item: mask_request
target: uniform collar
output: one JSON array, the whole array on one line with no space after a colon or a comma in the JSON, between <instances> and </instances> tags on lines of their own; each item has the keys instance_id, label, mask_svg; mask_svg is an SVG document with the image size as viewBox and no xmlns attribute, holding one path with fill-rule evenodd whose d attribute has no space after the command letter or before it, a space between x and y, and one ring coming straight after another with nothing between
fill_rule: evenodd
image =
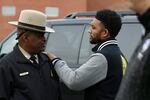
<instances>
[{"instance_id":1,"label":"uniform collar","mask_svg":"<svg viewBox=\"0 0 150 100\"><path fill-rule=\"evenodd\" d=\"M18 42L14 48L13 53L17 62L20 63L31 63L30 60L27 59L23 54L19 48L18 44ZM41 64L45 62L45 61L49 61L49 59L45 54L39 53L38 56L38 58Z\"/></svg>"},{"instance_id":2,"label":"uniform collar","mask_svg":"<svg viewBox=\"0 0 150 100\"><path fill-rule=\"evenodd\" d=\"M31 55L26 51L19 45L18 46L22 54L29 60L30 60ZM36 57L36 60L39 64L38 57L37 55L33 55ZM32 61L31 60L31 62L32 62Z\"/></svg>"},{"instance_id":3,"label":"uniform collar","mask_svg":"<svg viewBox=\"0 0 150 100\"><path fill-rule=\"evenodd\" d=\"M30 59L31 55L27 52L19 45L18 46L22 54L28 59Z\"/></svg>"},{"instance_id":4,"label":"uniform collar","mask_svg":"<svg viewBox=\"0 0 150 100\"><path fill-rule=\"evenodd\" d=\"M23 54L19 48L18 45L18 43L17 43L14 48L12 53L13 53L14 56L16 61L19 63L31 63Z\"/></svg>"}]
</instances>

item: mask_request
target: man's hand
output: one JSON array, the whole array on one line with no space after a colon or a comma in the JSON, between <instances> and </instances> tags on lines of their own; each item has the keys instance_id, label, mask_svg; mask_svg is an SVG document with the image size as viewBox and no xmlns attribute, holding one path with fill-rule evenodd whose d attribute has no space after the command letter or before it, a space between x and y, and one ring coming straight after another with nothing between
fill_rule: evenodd
<instances>
[{"instance_id":1,"label":"man's hand","mask_svg":"<svg viewBox=\"0 0 150 100\"><path fill-rule=\"evenodd\" d=\"M49 52L43 52L50 58L48 59L53 60L55 58L57 58L53 53Z\"/></svg>"}]
</instances>

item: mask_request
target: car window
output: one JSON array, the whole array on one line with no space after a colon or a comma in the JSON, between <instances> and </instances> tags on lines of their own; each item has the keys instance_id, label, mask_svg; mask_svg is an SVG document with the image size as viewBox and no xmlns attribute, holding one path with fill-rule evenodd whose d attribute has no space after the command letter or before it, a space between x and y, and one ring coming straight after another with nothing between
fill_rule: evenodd
<instances>
[{"instance_id":1,"label":"car window","mask_svg":"<svg viewBox=\"0 0 150 100\"><path fill-rule=\"evenodd\" d=\"M17 33L18 32L14 32L14 34L13 32L11 36L10 36L2 43L1 48L0 54L6 54L12 51L14 46L15 46L18 41L17 39L16 41ZM45 33L45 38L49 37L48 36L48 33Z\"/></svg>"},{"instance_id":2,"label":"car window","mask_svg":"<svg viewBox=\"0 0 150 100\"><path fill-rule=\"evenodd\" d=\"M14 34L10 36L7 40L2 43L1 51L0 54L5 54L6 52L6 54L12 51L13 49L13 48L17 42L16 38L17 36L16 32L14 33L12 33Z\"/></svg>"},{"instance_id":3,"label":"car window","mask_svg":"<svg viewBox=\"0 0 150 100\"><path fill-rule=\"evenodd\" d=\"M68 64L72 65L77 64L79 52L80 45L82 37L83 31L85 26L83 25L55 25L56 26L53 26L54 31L55 29L55 33L52 33L50 34L47 42L46 51L51 51L57 55L59 57L60 57L68 62ZM74 67L76 66L71 66Z\"/></svg>"},{"instance_id":4,"label":"car window","mask_svg":"<svg viewBox=\"0 0 150 100\"><path fill-rule=\"evenodd\" d=\"M136 23L127 23L123 24L120 32L117 37L118 43L120 47L120 48L124 54L128 61L129 61L135 49L139 42L140 39L141 41L141 37L144 32L144 28L140 25L142 24Z\"/></svg>"},{"instance_id":5,"label":"car window","mask_svg":"<svg viewBox=\"0 0 150 100\"><path fill-rule=\"evenodd\" d=\"M128 61L129 61L135 49L138 44L140 39L141 39L142 34L144 33L144 28L140 25L142 24L136 23L123 23L122 27L117 37L118 44L121 50L125 56ZM80 51L79 64L83 64L86 60L87 62L87 60L92 52L91 49L94 45L91 45L89 42L89 33L87 31L89 27L90 26L87 26L84 34L82 42Z\"/></svg>"},{"instance_id":6,"label":"car window","mask_svg":"<svg viewBox=\"0 0 150 100\"><path fill-rule=\"evenodd\" d=\"M87 60L92 52L91 50L94 45L92 46L89 41L89 37L90 39L89 35L90 36L88 32L88 30L90 26L91 25L87 25L85 29L82 41L81 46L79 60L79 64L83 64L86 60L87 62Z\"/></svg>"}]
</instances>

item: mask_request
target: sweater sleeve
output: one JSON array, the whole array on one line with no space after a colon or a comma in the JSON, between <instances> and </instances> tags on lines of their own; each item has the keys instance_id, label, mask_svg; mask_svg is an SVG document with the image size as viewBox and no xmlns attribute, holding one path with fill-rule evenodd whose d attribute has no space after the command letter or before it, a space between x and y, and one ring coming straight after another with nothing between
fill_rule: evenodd
<instances>
[{"instance_id":1,"label":"sweater sleeve","mask_svg":"<svg viewBox=\"0 0 150 100\"><path fill-rule=\"evenodd\" d=\"M89 87L106 78L108 67L107 61L105 57L105 56L100 53L96 53L92 55L91 56L88 61L79 67L78 69L74 70L73 70L70 68L69 67L65 61L61 60L57 61L55 65L55 69L57 73L62 80L70 89L75 90L82 90Z\"/></svg>"}]
</instances>

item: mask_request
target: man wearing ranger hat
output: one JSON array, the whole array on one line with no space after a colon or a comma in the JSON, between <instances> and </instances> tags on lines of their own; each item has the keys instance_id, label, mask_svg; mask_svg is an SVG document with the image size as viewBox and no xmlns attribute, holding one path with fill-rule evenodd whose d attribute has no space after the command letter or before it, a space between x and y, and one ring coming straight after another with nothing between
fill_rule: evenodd
<instances>
[{"instance_id":1,"label":"man wearing ranger hat","mask_svg":"<svg viewBox=\"0 0 150 100\"><path fill-rule=\"evenodd\" d=\"M34 10L22 10L18 21L12 21L8 23L14 25L17 27L17 32L18 32L17 36L18 42L14 48L12 52L7 55L0 60L0 100L59 100L59 91L58 78L55 72L51 66L50 68L51 65L47 56L40 52L44 50L45 44L46 38L45 40L44 34L47 33L54 32L54 30L50 28L46 27L46 16L44 13Z\"/></svg>"}]
</instances>

